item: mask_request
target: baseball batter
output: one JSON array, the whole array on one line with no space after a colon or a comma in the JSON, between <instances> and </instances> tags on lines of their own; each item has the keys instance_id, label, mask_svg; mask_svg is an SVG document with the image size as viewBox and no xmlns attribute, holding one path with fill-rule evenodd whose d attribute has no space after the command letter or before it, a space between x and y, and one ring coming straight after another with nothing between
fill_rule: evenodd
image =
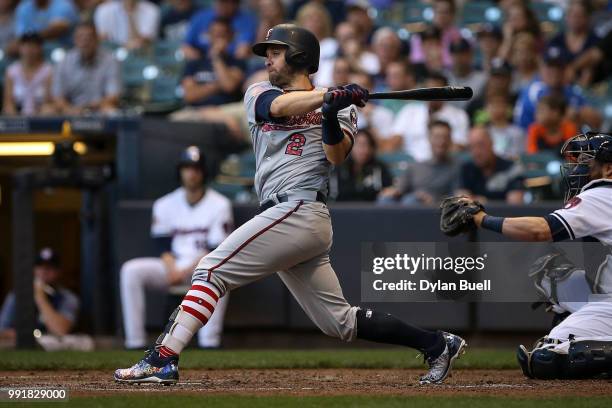
<instances>
[{"instance_id":1,"label":"baseball batter","mask_svg":"<svg viewBox=\"0 0 612 408\"><path fill-rule=\"evenodd\" d=\"M460 337L446 332L425 330L405 323L388 314L351 306L345 299L329 258L332 241L332 229L329 211L325 204L330 166L342 163L350 152L357 129L357 114L355 105L364 107L369 91L353 84L344 87L325 89L314 88L308 76L318 70L319 43L311 32L291 24L282 24L272 28L264 41L253 46L253 53L265 57L269 80L249 86L244 98L257 164L255 183L260 200L261 213L236 230L212 252L203 258L195 269L191 289L175 311L155 347L146 354L145 358L130 368L116 370L116 381L172 383L178 381L178 356L195 332L209 320L220 299L230 291L276 272L308 316L326 334L347 341L357 338L415 348L422 352L429 366L429 372L421 378L421 384L442 382L448 375L453 362L467 345Z\"/></svg>"},{"instance_id":2,"label":"baseball batter","mask_svg":"<svg viewBox=\"0 0 612 408\"><path fill-rule=\"evenodd\" d=\"M480 204L465 197L455 197L445 200L442 205L442 230L450 235L468 230L472 225L500 233L513 239L529 241L556 241L581 239L596 240L603 244L606 253L588 287L584 278L584 271L571 267L572 276L566 279L568 285L549 298L558 312L572 313L557 325L531 351L521 345L516 354L525 376L547 379L558 378L584 378L612 372L612 254L608 251L612 243L612 135L600 133L579 134L566 142L561 152L565 156L564 175L568 189L565 206L544 217L521 217L505 218L488 215ZM560 256L553 256L545 261L559 270L560 265L568 263ZM591 293L581 303L584 291L590 289ZM555 257L560 258L561 262L554 265ZM541 288L544 293L551 287L548 283L547 288Z\"/></svg>"}]
</instances>

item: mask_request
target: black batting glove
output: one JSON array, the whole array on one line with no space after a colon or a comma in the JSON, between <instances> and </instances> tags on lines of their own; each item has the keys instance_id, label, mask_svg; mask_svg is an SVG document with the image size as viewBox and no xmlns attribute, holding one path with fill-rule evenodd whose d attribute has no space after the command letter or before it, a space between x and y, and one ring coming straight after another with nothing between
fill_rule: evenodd
<instances>
[{"instance_id":1,"label":"black batting glove","mask_svg":"<svg viewBox=\"0 0 612 408\"><path fill-rule=\"evenodd\" d=\"M369 92L367 89L360 86L356 84L349 84L343 87L343 89L348 90L351 94L353 99L352 103L360 107L364 107L366 102L368 101L369 96Z\"/></svg>"},{"instance_id":2,"label":"black batting glove","mask_svg":"<svg viewBox=\"0 0 612 408\"><path fill-rule=\"evenodd\" d=\"M324 102L322 106L322 112L324 116L334 116L341 110L345 108L350 106L353 102L354 97L352 92L343 88L340 88L329 91L324 94Z\"/></svg>"}]
</instances>

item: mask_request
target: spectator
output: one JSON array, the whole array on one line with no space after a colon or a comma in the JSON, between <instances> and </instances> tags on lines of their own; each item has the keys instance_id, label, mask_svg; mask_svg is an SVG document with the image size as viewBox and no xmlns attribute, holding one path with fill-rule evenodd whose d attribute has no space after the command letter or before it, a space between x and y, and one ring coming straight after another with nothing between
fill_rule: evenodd
<instances>
[{"instance_id":1,"label":"spectator","mask_svg":"<svg viewBox=\"0 0 612 408\"><path fill-rule=\"evenodd\" d=\"M159 37L175 42L181 42L185 38L190 20L197 11L197 8L193 0L169 0L168 3L169 6L161 9L161 16Z\"/></svg>"},{"instance_id":2,"label":"spectator","mask_svg":"<svg viewBox=\"0 0 612 408\"><path fill-rule=\"evenodd\" d=\"M51 83L53 71L51 65L44 61L43 46L43 39L37 34L26 34L20 37L19 46L20 59L9 66L5 75L4 86L3 113L7 115L15 115L34 116L49 111L51 99Z\"/></svg>"},{"instance_id":3,"label":"spectator","mask_svg":"<svg viewBox=\"0 0 612 408\"><path fill-rule=\"evenodd\" d=\"M441 101L430 101L426 103L415 103L407 104L396 116L392 129L393 136L381 141L381 145L386 150L403 150L408 153L417 161L429 160L432 156L430 143L427 137L427 129L430 121L437 119L446 121L451 127L453 144L459 146L466 145L469 126L469 119L465 111ZM441 74L431 74L425 83L425 87L439 87L448 85L446 78Z\"/></svg>"},{"instance_id":4,"label":"spectator","mask_svg":"<svg viewBox=\"0 0 612 408\"><path fill-rule=\"evenodd\" d=\"M70 0L25 0L20 2L16 10L15 17L15 33L18 38L28 32L36 32L46 40L55 40L65 44L69 42L72 28L78 21L78 15L77 11Z\"/></svg>"},{"instance_id":5,"label":"spectator","mask_svg":"<svg viewBox=\"0 0 612 408\"><path fill-rule=\"evenodd\" d=\"M433 7L434 14L433 19L433 26L440 31L441 47L442 54L441 61L445 68L449 68L452 64L452 60L449 49L451 43L461 38L460 32L458 28L455 24L456 12L456 8L454 0L433 0ZM420 36L412 36L410 48L411 52L411 62L416 63L423 63L425 60L425 51L423 48Z\"/></svg>"},{"instance_id":6,"label":"spectator","mask_svg":"<svg viewBox=\"0 0 612 408\"><path fill-rule=\"evenodd\" d=\"M346 0L346 21L350 23L355 27L359 41L363 44L367 46L371 45L373 35L376 29L374 22L370 16L368 10L371 5L369 0Z\"/></svg>"},{"instance_id":7,"label":"spectator","mask_svg":"<svg viewBox=\"0 0 612 408\"><path fill-rule=\"evenodd\" d=\"M544 63L541 70L541 79L537 79L521 91L515 109L515 123L525 129L534 122L537 103L542 96L556 92L564 95L569 107L568 112L568 118L577 118L580 109L585 105L585 99L580 88L574 85L566 84L566 67L567 62L564 58L559 49L555 47L550 47L546 52L544 59Z\"/></svg>"},{"instance_id":8,"label":"spectator","mask_svg":"<svg viewBox=\"0 0 612 408\"><path fill-rule=\"evenodd\" d=\"M552 94L544 95L537 103L536 120L528 129L527 152L531 154L546 151L560 155L561 148L566 140L576 135L578 132L576 125L572 122L564 118L566 107L563 94Z\"/></svg>"},{"instance_id":9,"label":"spectator","mask_svg":"<svg viewBox=\"0 0 612 408\"><path fill-rule=\"evenodd\" d=\"M575 78L583 86L587 86L605 79L609 78L612 72L612 29L596 45L588 49L569 66L568 71L568 77Z\"/></svg>"},{"instance_id":10,"label":"spectator","mask_svg":"<svg viewBox=\"0 0 612 408\"><path fill-rule=\"evenodd\" d=\"M491 63L497 56L503 37L501 29L497 26L487 22L477 33L478 45L482 56L481 65L482 71L489 72L491 68Z\"/></svg>"},{"instance_id":11,"label":"spectator","mask_svg":"<svg viewBox=\"0 0 612 408\"><path fill-rule=\"evenodd\" d=\"M369 132L374 136L377 141L391 136L391 132L394 116L393 112L383 106L370 102L363 107L358 109L358 114L357 123L359 129L369 129ZM352 73L349 78L349 83L355 83L371 91L373 84L372 77L365 73Z\"/></svg>"},{"instance_id":12,"label":"spectator","mask_svg":"<svg viewBox=\"0 0 612 408\"><path fill-rule=\"evenodd\" d=\"M298 13L301 8L307 3L314 4L320 4L325 8L326 12L332 19L332 26L336 26L346 20L346 9L345 0L294 0L287 3L290 3L288 15L288 20L299 20Z\"/></svg>"},{"instance_id":13,"label":"spectator","mask_svg":"<svg viewBox=\"0 0 612 408\"><path fill-rule=\"evenodd\" d=\"M72 331L76 323L79 306L79 300L73 292L60 285L62 271L58 255L50 248L43 248L36 257L34 268L34 301L38 316L35 327L43 333L58 336L64 336ZM6 297L0 312L0 336L14 341L15 333L16 300L15 295L12 291Z\"/></svg>"},{"instance_id":14,"label":"spectator","mask_svg":"<svg viewBox=\"0 0 612 408\"><path fill-rule=\"evenodd\" d=\"M78 21L92 21L94 17L95 11L97 8L104 0L74 0L75 5L79 16Z\"/></svg>"},{"instance_id":15,"label":"spectator","mask_svg":"<svg viewBox=\"0 0 612 408\"><path fill-rule=\"evenodd\" d=\"M208 54L209 41L206 35L209 31L209 27L212 22L218 18L227 19L231 21L232 27L235 33L234 40L230 45L228 51L234 57L240 59L247 59L251 54L251 46L254 42L257 29L257 21L254 16L240 9L240 0L215 0L211 8L196 13L192 19L187 32L183 49L186 59L198 59Z\"/></svg>"},{"instance_id":16,"label":"spectator","mask_svg":"<svg viewBox=\"0 0 612 408\"><path fill-rule=\"evenodd\" d=\"M52 85L53 98L56 112L60 114L75 115L90 113L110 114L115 112L118 106L121 87L118 63L112 54L99 46L99 42L95 26L91 23L81 23L75 28L74 38L75 48L69 51L64 59L56 68Z\"/></svg>"},{"instance_id":17,"label":"spectator","mask_svg":"<svg viewBox=\"0 0 612 408\"><path fill-rule=\"evenodd\" d=\"M541 60L537 50L536 40L534 36L527 32L523 32L516 35L515 39L513 43L509 60L514 68L512 79L511 92L514 95L518 95L522 89L526 87L536 79L538 74L538 62Z\"/></svg>"},{"instance_id":18,"label":"spectator","mask_svg":"<svg viewBox=\"0 0 612 408\"><path fill-rule=\"evenodd\" d=\"M589 48L595 46L599 40L593 29L589 25L592 12L592 7L589 0L571 0L567 9L565 20L566 24L565 29L555 35L549 42L548 47L558 47L569 63L570 63L585 52Z\"/></svg>"},{"instance_id":19,"label":"spectator","mask_svg":"<svg viewBox=\"0 0 612 408\"><path fill-rule=\"evenodd\" d=\"M519 127L511 123L511 106L508 95L493 93L487 97L486 109L488 116L487 128L491 137L495 154L507 160L517 160L525 150L526 139L524 131Z\"/></svg>"},{"instance_id":20,"label":"spectator","mask_svg":"<svg viewBox=\"0 0 612 408\"><path fill-rule=\"evenodd\" d=\"M484 203L489 200L504 200L509 204L523 204L523 186L520 167L512 162L499 157L494 153L492 140L486 128L482 127L476 127L471 129L469 136L469 149L471 158L460 167L459 175L458 188L455 195L467 195Z\"/></svg>"},{"instance_id":21,"label":"spectator","mask_svg":"<svg viewBox=\"0 0 612 408\"><path fill-rule=\"evenodd\" d=\"M240 86L244 79L244 64L229 53L229 47L233 38L232 24L229 20L222 18L217 18L209 26L208 39L209 37L208 55L198 60L192 60L187 62L181 84L183 91L183 99L190 106L171 115L173 120L198 120L198 113L199 107L211 105L219 105L242 100Z\"/></svg>"},{"instance_id":22,"label":"spectator","mask_svg":"<svg viewBox=\"0 0 612 408\"><path fill-rule=\"evenodd\" d=\"M268 32L272 27L285 22L284 6L281 0L258 0L258 12L259 20L255 38L256 38L255 42L264 42ZM328 34L331 35L331 27Z\"/></svg>"},{"instance_id":23,"label":"spectator","mask_svg":"<svg viewBox=\"0 0 612 408\"><path fill-rule=\"evenodd\" d=\"M385 66L385 88L382 90L389 91L397 91L415 88L416 86L416 80L410 64L406 61L394 61ZM380 105L390 110L395 115L405 106L407 102L399 99L386 99L380 101Z\"/></svg>"},{"instance_id":24,"label":"spectator","mask_svg":"<svg viewBox=\"0 0 612 408\"><path fill-rule=\"evenodd\" d=\"M375 88L379 88L383 86L385 78L385 68L394 62L402 62L403 58L402 54L403 48L403 43L395 31L388 27L383 27L376 30L372 40L372 48L378 59L381 68L375 78Z\"/></svg>"},{"instance_id":25,"label":"spectator","mask_svg":"<svg viewBox=\"0 0 612 408\"><path fill-rule=\"evenodd\" d=\"M376 55L369 51L359 38L355 27L350 23L346 22L338 25L336 29L336 38L339 45L339 50L338 54L346 58L350 63L352 70L356 71L365 72L371 75L376 75L380 70L380 64Z\"/></svg>"},{"instance_id":26,"label":"spectator","mask_svg":"<svg viewBox=\"0 0 612 408\"><path fill-rule=\"evenodd\" d=\"M204 158L200 149L195 146L189 146L182 155L178 165L181 187L155 201L151 229L151 235L158 250L159 257L138 258L130 260L123 264L120 274L120 286L126 349L142 349L147 343L145 328L145 289L152 288L165 291L173 285L185 285L189 287L193 271L202 257L215 248L227 237L233 224L231 204L228 199L206 185L206 168ZM198 343L200 347L216 348L220 346L224 315L228 302L227 293L219 302L210 320L198 333Z\"/></svg>"},{"instance_id":27,"label":"spectator","mask_svg":"<svg viewBox=\"0 0 612 408\"><path fill-rule=\"evenodd\" d=\"M351 81L350 76L352 72L351 67L348 61L344 57L340 57L335 59L332 76L333 80L333 86L341 86L348 85Z\"/></svg>"},{"instance_id":28,"label":"spectator","mask_svg":"<svg viewBox=\"0 0 612 408\"><path fill-rule=\"evenodd\" d=\"M530 33L536 41L536 46L539 50L541 46L541 33L539 21L531 8L524 2L519 1L511 4L507 11L507 17L503 27L503 39L498 56L507 60L517 35L524 32Z\"/></svg>"},{"instance_id":29,"label":"spectator","mask_svg":"<svg viewBox=\"0 0 612 408\"><path fill-rule=\"evenodd\" d=\"M421 162L410 163L407 169L400 177L397 185L385 189L380 193L379 202L385 203L399 199L404 204L414 204L435 205L443 198L452 194L458 172L458 164L451 154L452 143L450 126L446 121L435 120L429 124L429 140L431 147L432 155L431 159Z\"/></svg>"},{"instance_id":30,"label":"spectator","mask_svg":"<svg viewBox=\"0 0 612 408\"><path fill-rule=\"evenodd\" d=\"M46 40L54 40L66 44L70 42L70 35L72 28L78 21L78 13L74 6L70 0L25 0L19 3L15 12L15 35L18 37L30 32L36 32Z\"/></svg>"},{"instance_id":31,"label":"spectator","mask_svg":"<svg viewBox=\"0 0 612 408\"><path fill-rule=\"evenodd\" d=\"M511 93L510 88L511 84L512 70L511 66L499 58L495 58L492 62L492 66L489 75L484 92L478 97L472 98L467 106L466 110L473 123L478 124L484 124L489 120L488 113L485 109L488 95L501 95L507 97L514 106L515 98Z\"/></svg>"},{"instance_id":32,"label":"spectator","mask_svg":"<svg viewBox=\"0 0 612 408\"><path fill-rule=\"evenodd\" d=\"M349 157L342 165L335 167L330 182L330 196L334 198L338 201L375 201L379 193L385 188L390 186L392 182L392 178L385 164L376 159L376 142L374 136L366 129L361 129L356 133L354 146Z\"/></svg>"},{"instance_id":33,"label":"spectator","mask_svg":"<svg viewBox=\"0 0 612 408\"><path fill-rule=\"evenodd\" d=\"M14 14L17 1L15 0L0 0L0 51L3 51L7 54L16 54L18 46L15 34L15 18Z\"/></svg>"},{"instance_id":34,"label":"spectator","mask_svg":"<svg viewBox=\"0 0 612 408\"><path fill-rule=\"evenodd\" d=\"M160 18L160 11L157 5L146 0L117 0L103 3L96 9L94 16L94 20L96 28L101 39L131 49L140 49L149 45L156 39L159 32Z\"/></svg>"},{"instance_id":35,"label":"spectator","mask_svg":"<svg viewBox=\"0 0 612 408\"><path fill-rule=\"evenodd\" d=\"M302 6L298 11L297 16L297 24L302 27L307 29L313 33L319 41L320 47L320 54L319 69L314 75L314 82L316 86L328 87L333 85L332 78L332 70L334 65L334 61L338 53L338 43L333 36L333 31L332 18L326 8L318 2L310 1Z\"/></svg>"},{"instance_id":36,"label":"spectator","mask_svg":"<svg viewBox=\"0 0 612 408\"><path fill-rule=\"evenodd\" d=\"M474 69L474 63L472 47L470 43L464 38L451 43L450 50L453 62L452 70L448 72L448 76L449 84L453 86L460 86L471 87L474 93L474 97L477 98L482 94L487 79L485 73ZM453 105L460 108L466 108L470 101L453 101Z\"/></svg>"},{"instance_id":37,"label":"spectator","mask_svg":"<svg viewBox=\"0 0 612 408\"><path fill-rule=\"evenodd\" d=\"M429 26L424 31L419 34L423 57L422 61L413 63L413 68L416 80L418 83L422 83L428 76L431 72L441 72L445 67L443 60L443 52L444 52L441 33L440 30L433 26Z\"/></svg>"}]
</instances>

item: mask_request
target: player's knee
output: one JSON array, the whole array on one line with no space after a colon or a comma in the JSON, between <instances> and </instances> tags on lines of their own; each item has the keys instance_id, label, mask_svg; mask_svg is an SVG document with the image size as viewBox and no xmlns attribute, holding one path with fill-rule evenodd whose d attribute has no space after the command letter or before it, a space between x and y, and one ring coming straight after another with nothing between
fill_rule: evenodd
<instances>
[{"instance_id":1,"label":"player's knee","mask_svg":"<svg viewBox=\"0 0 612 408\"><path fill-rule=\"evenodd\" d=\"M131 284L139 278L141 268L137 259L133 259L126 262L122 265L120 272L120 278L122 285L127 285Z\"/></svg>"},{"instance_id":2,"label":"player's knee","mask_svg":"<svg viewBox=\"0 0 612 408\"><path fill-rule=\"evenodd\" d=\"M356 327L355 318L355 312L354 308L345 308L347 309L338 314L331 316L330 320L331 324L319 324L320 329L328 336L337 338L343 341L350 342L355 338Z\"/></svg>"}]
</instances>

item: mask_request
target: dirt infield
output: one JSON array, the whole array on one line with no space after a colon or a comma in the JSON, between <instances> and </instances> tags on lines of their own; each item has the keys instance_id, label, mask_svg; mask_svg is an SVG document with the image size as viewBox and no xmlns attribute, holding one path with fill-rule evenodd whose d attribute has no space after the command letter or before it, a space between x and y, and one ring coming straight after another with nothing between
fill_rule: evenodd
<instances>
[{"instance_id":1,"label":"dirt infield","mask_svg":"<svg viewBox=\"0 0 612 408\"><path fill-rule=\"evenodd\" d=\"M72 396L85 396L145 393L161 393L227 395L287 395L291 396L310 395L390 395L485 396L532 397L595 396L612 396L612 380L552 381L526 380L518 370L455 370L454 375L445 384L433 386L417 386L418 376L424 371L411 369L217 369L212 370L182 370L180 383L174 386L144 385L128 385L115 383L112 379L112 372L99 370L48 371L20 371L0 372L0 387L66 387Z\"/></svg>"}]
</instances>

